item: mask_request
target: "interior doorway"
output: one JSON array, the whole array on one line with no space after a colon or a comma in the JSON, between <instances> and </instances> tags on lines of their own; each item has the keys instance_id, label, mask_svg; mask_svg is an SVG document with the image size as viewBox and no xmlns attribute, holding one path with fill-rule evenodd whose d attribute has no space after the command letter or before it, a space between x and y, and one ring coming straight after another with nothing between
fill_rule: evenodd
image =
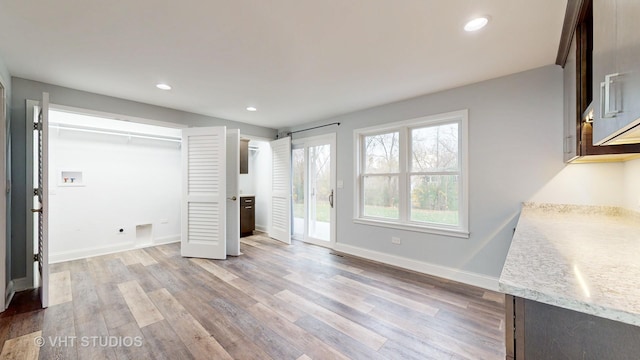
<instances>
[{"instance_id":1,"label":"interior doorway","mask_svg":"<svg viewBox=\"0 0 640 360\"><path fill-rule=\"evenodd\" d=\"M44 183L50 190L45 194L51 210L47 214L50 224L50 253L47 257L52 263L83 258L135 248L180 241L180 163L181 125L57 105L52 105L51 118L47 140L52 152L43 160L51 169ZM33 160L33 167L28 167L26 188L34 188L41 184L37 175L39 159L34 124L38 118L40 102L27 100L27 130L35 136L27 136L27 157ZM27 218L27 263L35 265L27 267L27 287L38 287L38 261L32 262L38 247L38 212ZM37 209L36 197L27 199L29 208Z\"/></svg>"},{"instance_id":2,"label":"interior doorway","mask_svg":"<svg viewBox=\"0 0 640 360\"><path fill-rule=\"evenodd\" d=\"M299 139L292 141L292 191L293 213L293 238L299 240L331 248L335 243L336 205L335 182L336 167L335 154L335 133L326 135L308 138Z\"/></svg>"},{"instance_id":3,"label":"interior doorway","mask_svg":"<svg viewBox=\"0 0 640 360\"><path fill-rule=\"evenodd\" d=\"M239 179L239 197L249 196L253 196L255 201L254 209L255 217L254 230L263 233L269 233L270 229L269 209L271 208L271 177L272 157L269 139L246 135L242 135L243 139L249 140L248 145L248 152L247 156L248 168L246 172L241 172Z\"/></svg>"},{"instance_id":4,"label":"interior doorway","mask_svg":"<svg viewBox=\"0 0 640 360\"><path fill-rule=\"evenodd\" d=\"M139 247L151 246L181 240L180 197L181 167L148 179L136 173L137 169L150 174L150 161L125 154L123 148L135 146L147 156L162 154L162 163L180 165L181 131L184 125L169 123L58 105L53 105L50 113L64 113L64 120L52 115L51 126L45 126L51 131L43 137L54 150L56 157L45 156L41 159L52 169L44 182L38 178L39 151L34 123L38 123L39 101L27 100L27 134L32 132L34 136L27 136L27 158L32 159L34 167L27 167L27 189L48 185L51 191L40 192L51 206L51 211L46 212L47 219L52 215L51 243L55 245L47 258L53 263L111 253ZM269 139L252 139L249 151L249 170L254 178L255 186L236 189L240 196L256 192L256 201L261 211L256 213L256 229L268 232L271 230L270 203L271 196L270 181L264 181L271 176L271 155ZM40 247L38 240L38 212L27 219L27 263L35 265L27 267L26 287L41 285L47 281L39 281L39 261L33 261L33 256ZM135 206L129 206L123 210L115 210L111 207L95 206L104 200L110 200L144 206L152 205L148 211L137 211L144 219L126 212ZM98 238L102 241L89 249L80 249L80 239ZM106 184L110 186L135 185L135 191L100 188ZM98 168L116 154L119 161L107 167ZM152 201L159 199L173 201L167 206L153 205ZM29 208L38 209L35 196L27 199ZM156 188L158 184L174 184L171 191ZM90 155L85 146L100 147ZM67 221L56 228L55 222L63 217ZM90 123L85 117L101 118L101 121ZM105 213L96 216L96 209L108 209ZM112 128L115 123L133 128ZM237 138L241 135L238 130L227 130L235 133ZM90 216L90 220L79 219L85 215ZM258 199L264 199L265 204L258 203ZM153 212L170 209L161 214ZM92 234L81 234L88 229ZM152 200L142 197L147 195L151 196ZM81 206L90 206L83 211Z\"/></svg>"}]
</instances>

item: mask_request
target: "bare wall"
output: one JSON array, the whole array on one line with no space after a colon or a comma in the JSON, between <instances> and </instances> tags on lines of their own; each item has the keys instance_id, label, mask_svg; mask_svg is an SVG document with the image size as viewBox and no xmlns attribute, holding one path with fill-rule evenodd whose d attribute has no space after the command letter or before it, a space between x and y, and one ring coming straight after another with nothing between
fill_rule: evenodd
<instances>
[{"instance_id":1,"label":"bare wall","mask_svg":"<svg viewBox=\"0 0 640 360\"><path fill-rule=\"evenodd\" d=\"M49 210L49 262L58 262L127 249L133 249L137 246L180 240L180 218L182 189L181 152L179 143L100 134L83 133L66 130L51 130L49 137ZM137 225L147 225L151 227L153 241L141 241L137 236ZM62 171L82 171L82 183L65 183Z\"/></svg>"},{"instance_id":2,"label":"bare wall","mask_svg":"<svg viewBox=\"0 0 640 360\"><path fill-rule=\"evenodd\" d=\"M625 163L618 162L610 163L587 163L569 164L559 172L538 192L529 200L534 202L564 204L568 203L580 205L624 206L624 173Z\"/></svg>"},{"instance_id":3,"label":"bare wall","mask_svg":"<svg viewBox=\"0 0 640 360\"><path fill-rule=\"evenodd\" d=\"M623 206L633 211L640 212L640 187L637 185L640 184L640 158L635 160L629 161L624 163L624 202Z\"/></svg>"}]
</instances>

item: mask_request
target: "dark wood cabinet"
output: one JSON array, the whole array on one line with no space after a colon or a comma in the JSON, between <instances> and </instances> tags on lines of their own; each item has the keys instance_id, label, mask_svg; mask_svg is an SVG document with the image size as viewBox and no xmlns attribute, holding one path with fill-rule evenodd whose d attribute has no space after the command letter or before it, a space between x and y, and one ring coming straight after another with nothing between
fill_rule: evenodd
<instances>
[{"instance_id":1,"label":"dark wood cabinet","mask_svg":"<svg viewBox=\"0 0 640 360\"><path fill-rule=\"evenodd\" d=\"M637 1L621 0L593 0L593 93L598 95L594 104L594 120L593 141L598 144L607 143L630 127L637 125L640 120L640 33L638 29L637 22L640 17L640 5Z\"/></svg>"},{"instance_id":2,"label":"dark wood cabinet","mask_svg":"<svg viewBox=\"0 0 640 360\"><path fill-rule=\"evenodd\" d=\"M596 316L514 296L506 295L506 358L519 360L530 359L543 359L547 360L558 359L636 359L640 353L640 327Z\"/></svg>"},{"instance_id":3,"label":"dark wood cabinet","mask_svg":"<svg viewBox=\"0 0 640 360\"><path fill-rule=\"evenodd\" d=\"M605 50L607 45L597 45L604 40L594 42L594 33L598 32L597 37L604 38L615 24L606 24L601 20L594 24L595 10L599 13L599 17L610 18L607 14L611 9L599 10L603 3L598 3L598 9L594 9L592 0L569 0L556 63L564 68L564 105L565 109L564 118L564 157L566 162L623 161L639 157L640 151L640 144L594 146L593 137L594 125L586 114L591 114L595 119L600 111L600 85L601 81L596 78L602 71L603 63L596 61Z\"/></svg>"},{"instance_id":4,"label":"dark wood cabinet","mask_svg":"<svg viewBox=\"0 0 640 360\"><path fill-rule=\"evenodd\" d=\"M249 140L247 139L241 139L240 142L240 174L248 174L249 166Z\"/></svg>"},{"instance_id":5,"label":"dark wood cabinet","mask_svg":"<svg viewBox=\"0 0 640 360\"><path fill-rule=\"evenodd\" d=\"M240 196L240 233L241 237L248 236L252 235L255 228L255 196Z\"/></svg>"},{"instance_id":6,"label":"dark wood cabinet","mask_svg":"<svg viewBox=\"0 0 640 360\"><path fill-rule=\"evenodd\" d=\"M570 46L569 52L563 72L563 77L564 89L563 88L564 97L564 161L569 162L578 157L578 143L577 138L578 132L576 114L577 116L577 87L576 83L577 77L576 54L577 50L576 37L574 36Z\"/></svg>"}]
</instances>

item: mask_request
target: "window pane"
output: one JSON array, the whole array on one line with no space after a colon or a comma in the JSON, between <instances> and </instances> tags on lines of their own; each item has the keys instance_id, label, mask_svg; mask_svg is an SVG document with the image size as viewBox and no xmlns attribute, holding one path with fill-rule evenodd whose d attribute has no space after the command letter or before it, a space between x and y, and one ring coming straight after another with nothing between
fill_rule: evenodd
<instances>
[{"instance_id":1,"label":"window pane","mask_svg":"<svg viewBox=\"0 0 640 360\"><path fill-rule=\"evenodd\" d=\"M458 170L458 123L451 123L436 126L414 129L412 131L412 145L411 168L413 172L453 170Z\"/></svg>"},{"instance_id":2,"label":"window pane","mask_svg":"<svg viewBox=\"0 0 640 360\"><path fill-rule=\"evenodd\" d=\"M397 132L368 136L364 136L365 173L397 173L399 170L399 133Z\"/></svg>"},{"instance_id":3,"label":"window pane","mask_svg":"<svg viewBox=\"0 0 640 360\"><path fill-rule=\"evenodd\" d=\"M331 226L330 215L330 204L329 199L331 192L331 150L329 144L325 144L309 147L309 176L309 196L308 200L309 204L308 213L308 235L316 239L330 241Z\"/></svg>"},{"instance_id":4,"label":"window pane","mask_svg":"<svg viewBox=\"0 0 640 360\"><path fill-rule=\"evenodd\" d=\"M304 153L304 148L299 149L292 149L292 186L293 208L294 235L300 236L304 234L304 225L305 211L304 207L305 201L305 193L304 189L305 179L305 171L306 167Z\"/></svg>"},{"instance_id":5,"label":"window pane","mask_svg":"<svg viewBox=\"0 0 640 360\"><path fill-rule=\"evenodd\" d=\"M399 214L398 206L399 198L399 187L398 176L364 176L364 216L369 216L393 219L399 219Z\"/></svg>"},{"instance_id":6,"label":"window pane","mask_svg":"<svg viewBox=\"0 0 640 360\"><path fill-rule=\"evenodd\" d=\"M459 225L459 188L458 184L459 180L459 175L431 175L425 176L421 175L419 176L411 176L411 220L420 222L444 224L449 225Z\"/></svg>"}]
</instances>

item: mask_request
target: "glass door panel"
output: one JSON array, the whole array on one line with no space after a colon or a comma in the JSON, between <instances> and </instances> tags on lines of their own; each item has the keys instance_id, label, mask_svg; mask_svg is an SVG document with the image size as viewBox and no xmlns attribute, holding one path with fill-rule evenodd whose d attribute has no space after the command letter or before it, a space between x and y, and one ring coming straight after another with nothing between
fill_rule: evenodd
<instances>
[{"instance_id":1,"label":"glass door panel","mask_svg":"<svg viewBox=\"0 0 640 360\"><path fill-rule=\"evenodd\" d=\"M330 213L333 192L331 184L331 149L329 144L309 146L309 192L308 211L309 231L308 236L318 240L326 241L330 241L331 227Z\"/></svg>"},{"instance_id":2,"label":"glass door panel","mask_svg":"<svg viewBox=\"0 0 640 360\"><path fill-rule=\"evenodd\" d=\"M305 185L306 173L305 150L304 148L296 148L292 150L292 191L293 213L293 237L302 239L304 237L305 221Z\"/></svg>"},{"instance_id":3,"label":"glass door panel","mask_svg":"<svg viewBox=\"0 0 640 360\"><path fill-rule=\"evenodd\" d=\"M292 144L292 183L293 225L293 235L296 239L322 246L332 247L335 242L335 221L336 213L334 205L335 187L335 134L331 134L310 138L294 140Z\"/></svg>"}]
</instances>

